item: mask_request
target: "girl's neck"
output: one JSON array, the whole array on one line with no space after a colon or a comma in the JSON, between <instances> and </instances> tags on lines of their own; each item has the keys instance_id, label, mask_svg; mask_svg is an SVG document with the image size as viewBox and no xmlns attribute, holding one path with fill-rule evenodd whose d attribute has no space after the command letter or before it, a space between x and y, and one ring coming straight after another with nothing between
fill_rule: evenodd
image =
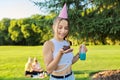
<instances>
[{"instance_id":1,"label":"girl's neck","mask_svg":"<svg viewBox=\"0 0 120 80\"><path fill-rule=\"evenodd\" d=\"M54 37L54 39L60 42L64 40L65 39L60 39L56 37Z\"/></svg>"}]
</instances>

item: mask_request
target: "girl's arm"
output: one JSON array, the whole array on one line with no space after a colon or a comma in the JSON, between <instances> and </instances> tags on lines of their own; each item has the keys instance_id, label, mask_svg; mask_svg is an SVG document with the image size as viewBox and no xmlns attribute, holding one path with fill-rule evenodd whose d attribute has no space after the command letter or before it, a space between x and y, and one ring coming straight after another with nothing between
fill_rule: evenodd
<instances>
[{"instance_id":1,"label":"girl's arm","mask_svg":"<svg viewBox=\"0 0 120 80\"><path fill-rule=\"evenodd\" d=\"M79 58L79 54L81 49L81 45L80 45L78 53L73 57L72 64L76 63L77 62ZM87 53L87 49L85 45L85 50Z\"/></svg>"},{"instance_id":2,"label":"girl's arm","mask_svg":"<svg viewBox=\"0 0 120 80\"><path fill-rule=\"evenodd\" d=\"M77 62L79 58L79 52L73 57L72 64L73 64Z\"/></svg>"},{"instance_id":3,"label":"girl's arm","mask_svg":"<svg viewBox=\"0 0 120 80\"><path fill-rule=\"evenodd\" d=\"M54 60L53 57L53 43L49 41L48 41L44 43L43 48L43 54L44 60L46 67L46 69L48 73L52 73L57 67L60 60L63 54L63 49L61 49L58 53L58 54Z\"/></svg>"}]
</instances>

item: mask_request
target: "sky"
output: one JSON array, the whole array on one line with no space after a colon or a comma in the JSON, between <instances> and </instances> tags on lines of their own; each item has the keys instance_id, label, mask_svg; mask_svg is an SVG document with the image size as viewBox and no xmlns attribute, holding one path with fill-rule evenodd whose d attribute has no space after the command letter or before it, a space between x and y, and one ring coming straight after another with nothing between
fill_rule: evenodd
<instances>
[{"instance_id":1,"label":"sky","mask_svg":"<svg viewBox=\"0 0 120 80\"><path fill-rule=\"evenodd\" d=\"M35 5L34 6L34 2L33 4L30 0L0 0L0 20L4 18L7 18L14 19L12 18L16 19L30 17L31 15L38 14L45 14L41 12L43 11L40 11L39 7ZM34 1L38 1L36 0L31 0Z\"/></svg>"}]
</instances>

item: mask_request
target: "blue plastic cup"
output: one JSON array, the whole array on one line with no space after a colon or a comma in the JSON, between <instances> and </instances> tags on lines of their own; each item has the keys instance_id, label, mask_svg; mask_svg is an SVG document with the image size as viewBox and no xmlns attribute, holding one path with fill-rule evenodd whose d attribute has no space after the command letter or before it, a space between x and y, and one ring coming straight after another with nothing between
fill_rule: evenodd
<instances>
[{"instance_id":1,"label":"blue plastic cup","mask_svg":"<svg viewBox=\"0 0 120 80\"><path fill-rule=\"evenodd\" d=\"M79 56L80 60L86 60L86 53L84 52L80 53Z\"/></svg>"}]
</instances>

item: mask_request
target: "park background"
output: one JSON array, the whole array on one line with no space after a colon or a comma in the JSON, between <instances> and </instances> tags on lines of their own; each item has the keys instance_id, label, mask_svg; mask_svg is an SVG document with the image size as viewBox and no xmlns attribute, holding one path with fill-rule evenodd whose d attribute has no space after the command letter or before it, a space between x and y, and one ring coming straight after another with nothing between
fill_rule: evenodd
<instances>
[{"instance_id":1,"label":"park background","mask_svg":"<svg viewBox=\"0 0 120 80\"><path fill-rule=\"evenodd\" d=\"M89 80L91 76L93 73L105 70L113 70L120 69L120 64L119 66L120 60L120 29L120 1L118 0L65 0L49 0L45 1L37 0L39 1L29 0L42 11L46 14L45 15L41 14L36 14L30 16L30 17L15 19L14 17L13 19L9 18L4 18L0 20L0 74L1 72L0 79L3 80L31 80L31 78L26 78L24 75L24 66L27 61L28 56L29 57L37 57L42 67L44 68L44 66L42 54L42 46L45 41L50 39L53 35L52 28L51 29L53 20L59 13L65 2L67 3L68 11L68 15L70 22L70 33L68 39L72 42L72 46L74 49L74 53L77 53L77 50L79 46L82 42L85 42L87 46L89 51L87 53L87 60L85 61L78 61L74 66L73 64L73 68L77 80Z\"/></svg>"}]
</instances>

